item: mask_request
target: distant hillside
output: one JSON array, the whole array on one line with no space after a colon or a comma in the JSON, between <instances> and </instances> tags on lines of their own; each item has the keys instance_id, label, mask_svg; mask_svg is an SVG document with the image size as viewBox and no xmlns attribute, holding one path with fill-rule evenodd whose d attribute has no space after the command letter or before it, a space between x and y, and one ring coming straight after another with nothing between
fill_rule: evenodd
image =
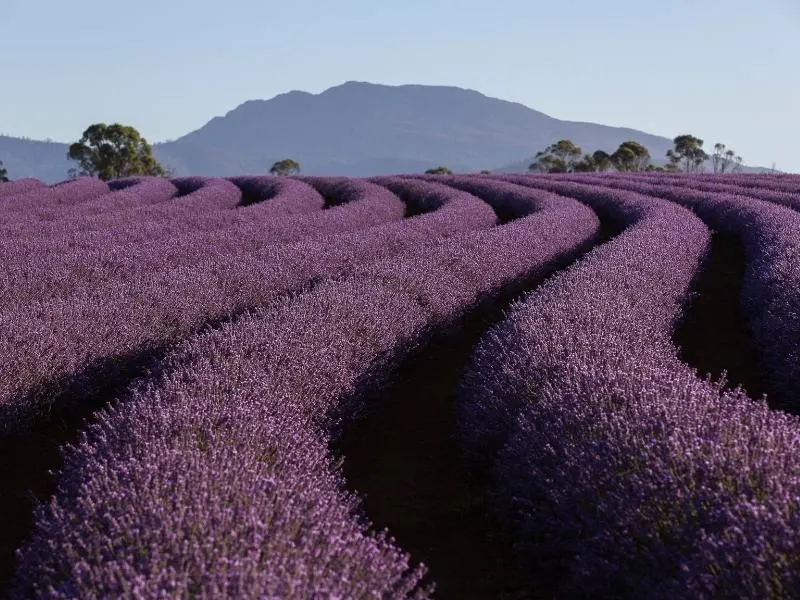
<instances>
[{"instance_id":1,"label":"distant hillside","mask_svg":"<svg viewBox=\"0 0 800 600\"><path fill-rule=\"evenodd\" d=\"M0 136L0 158L12 179L16 179L24 177L35 177L50 182L54 182L65 179L69 168L74 165L67 160L66 155L68 148L68 144Z\"/></svg>"},{"instance_id":2,"label":"distant hillside","mask_svg":"<svg viewBox=\"0 0 800 600\"><path fill-rule=\"evenodd\" d=\"M489 97L475 91L452 87L414 85L390 86L349 81L316 95L296 90L267 100L250 100L221 117L215 117L204 126L176 140L154 145L156 156L163 163L176 169L177 174L224 175L266 172L274 161L287 157L300 161L304 173L361 176L405 172L418 172L442 164L455 171L500 170L526 170L533 154L559 139L570 139L587 151L602 149L611 152L625 140L636 140L648 148L654 158L661 158L671 146L670 139L631 129L559 120L520 104ZM67 145L0 137L0 155L13 179L30 175L49 181L62 180L72 163L66 159Z\"/></svg>"}]
</instances>

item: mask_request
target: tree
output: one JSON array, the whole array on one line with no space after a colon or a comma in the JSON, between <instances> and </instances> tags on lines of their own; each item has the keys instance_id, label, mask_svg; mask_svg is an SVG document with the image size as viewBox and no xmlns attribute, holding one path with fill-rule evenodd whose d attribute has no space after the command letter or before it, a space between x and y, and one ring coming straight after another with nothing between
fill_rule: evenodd
<instances>
[{"instance_id":1,"label":"tree","mask_svg":"<svg viewBox=\"0 0 800 600\"><path fill-rule=\"evenodd\" d=\"M289 158L285 158L274 163L268 172L273 175L284 176L295 175L300 173L300 164L294 160Z\"/></svg>"},{"instance_id":2,"label":"tree","mask_svg":"<svg viewBox=\"0 0 800 600\"><path fill-rule=\"evenodd\" d=\"M482 169L480 172L480 174L491 174L491 170L487 169Z\"/></svg>"},{"instance_id":3,"label":"tree","mask_svg":"<svg viewBox=\"0 0 800 600\"><path fill-rule=\"evenodd\" d=\"M569 140L560 140L536 154L534 163L529 166L529 170L550 173L565 173L575 171L575 165L580 161L583 154L582 149Z\"/></svg>"},{"instance_id":4,"label":"tree","mask_svg":"<svg viewBox=\"0 0 800 600\"><path fill-rule=\"evenodd\" d=\"M581 160L574 163L571 169L575 172L594 172L599 170L598 164L595 162L594 155L590 155L586 154Z\"/></svg>"},{"instance_id":5,"label":"tree","mask_svg":"<svg viewBox=\"0 0 800 600\"><path fill-rule=\"evenodd\" d=\"M608 170L613 167L613 162L610 155L606 152L602 150L596 150L592 156L592 160L595 166L597 171L603 172Z\"/></svg>"},{"instance_id":6,"label":"tree","mask_svg":"<svg viewBox=\"0 0 800 600\"><path fill-rule=\"evenodd\" d=\"M712 167L715 173L736 172L741 172L743 158L737 155L733 150L727 149L725 145L717 142L714 146L714 152L711 156Z\"/></svg>"},{"instance_id":7,"label":"tree","mask_svg":"<svg viewBox=\"0 0 800 600\"><path fill-rule=\"evenodd\" d=\"M609 157L612 164L618 171L625 172L636 172L645 171L650 163L651 158L648 150L638 142L634 141L626 141L620 145L616 151Z\"/></svg>"},{"instance_id":8,"label":"tree","mask_svg":"<svg viewBox=\"0 0 800 600\"><path fill-rule=\"evenodd\" d=\"M4 166L4 165L3 161L0 161L0 183L4 183L9 181L7 169Z\"/></svg>"},{"instance_id":9,"label":"tree","mask_svg":"<svg viewBox=\"0 0 800 600\"><path fill-rule=\"evenodd\" d=\"M117 123L112 124L98 123L90 126L84 131L80 140L69 147L68 158L79 162L79 168L74 171L74 176L95 176L105 181L112 179L137 175L167 176L167 172L156 160L150 145L135 128Z\"/></svg>"},{"instance_id":10,"label":"tree","mask_svg":"<svg viewBox=\"0 0 800 600\"><path fill-rule=\"evenodd\" d=\"M591 154L584 155L582 159L574 163L571 169L576 172L603 172L609 170L613 166L610 155L604 151L598 150Z\"/></svg>"},{"instance_id":11,"label":"tree","mask_svg":"<svg viewBox=\"0 0 800 600\"><path fill-rule=\"evenodd\" d=\"M691 135L686 134L675 137L673 141L675 148L667 151L666 155L673 170L682 170L686 172L696 172L701 171L703 162L708 159L708 156L702 148L704 141Z\"/></svg>"},{"instance_id":12,"label":"tree","mask_svg":"<svg viewBox=\"0 0 800 600\"><path fill-rule=\"evenodd\" d=\"M453 175L452 171L448 168L444 166L438 166L438 167L426 170L424 174L431 175Z\"/></svg>"}]
</instances>

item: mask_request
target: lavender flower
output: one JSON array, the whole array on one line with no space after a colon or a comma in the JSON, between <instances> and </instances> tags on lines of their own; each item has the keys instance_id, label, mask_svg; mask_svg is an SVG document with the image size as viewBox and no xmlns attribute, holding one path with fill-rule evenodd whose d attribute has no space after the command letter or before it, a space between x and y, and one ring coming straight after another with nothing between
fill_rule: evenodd
<instances>
[{"instance_id":1,"label":"lavender flower","mask_svg":"<svg viewBox=\"0 0 800 600\"><path fill-rule=\"evenodd\" d=\"M322 283L311 291L283 299L180 343L148 376L132 386L116 405L101 412L77 445L69 450L55 500L38 510L36 534L21 551L16 595L50 597L129 595L191 595L199 597L426 597L431 590L420 586L421 570L409 568L408 559L383 535L369 532L352 496L345 492L338 467L328 450L331 439L361 413L368 391L380 388L403 357L437 331L454 326L470 309L523 280L539 280L583 251L597 236L598 222L592 211L576 202L527 191L532 209L544 195L541 210L500 227L454 235L438 243L410 246L400 256L360 266L343 278ZM452 196L467 200L461 191Z\"/></svg>"}]
</instances>

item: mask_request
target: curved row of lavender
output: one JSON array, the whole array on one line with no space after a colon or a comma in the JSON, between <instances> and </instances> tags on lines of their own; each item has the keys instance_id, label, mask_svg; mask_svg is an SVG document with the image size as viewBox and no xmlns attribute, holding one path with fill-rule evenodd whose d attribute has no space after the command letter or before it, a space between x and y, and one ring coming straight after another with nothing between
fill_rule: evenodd
<instances>
[{"instance_id":1,"label":"curved row of lavender","mask_svg":"<svg viewBox=\"0 0 800 600\"><path fill-rule=\"evenodd\" d=\"M150 222L131 221L126 226L134 236L141 235L144 241L127 244L115 244L112 237L105 245L90 241L85 249L70 241L66 250L59 240L55 244L55 255L33 254L16 246L9 248L8 267L5 279L0 281L0 293L4 294L8 303L23 306L38 297L63 298L90 285L105 281L126 278L132 281L139 281L164 268L190 267L199 261L215 257L222 259L249 254L270 246L282 245L315 236L357 230L402 219L406 208L399 199L385 189L365 181L336 179L332 184L334 197L340 195L340 205L306 214L281 216L258 204L224 212L241 214L231 224L206 230L196 225L195 220L213 222L217 213L208 210L203 217L190 212L186 221L177 220L175 235L149 240ZM235 206L241 201L241 191L233 184L224 180L216 180L215 185L202 188L203 197L191 200L204 205L213 202ZM328 185L321 180L313 185Z\"/></svg>"},{"instance_id":2,"label":"curved row of lavender","mask_svg":"<svg viewBox=\"0 0 800 600\"><path fill-rule=\"evenodd\" d=\"M599 227L593 211L564 197L518 189L539 212L497 228L454 236L436 245L414 245L397 258L359 267L342 280L324 282L309 292L285 299L180 344L149 378L138 383L113 407L101 413L77 446L69 450L56 498L38 511L36 535L21 552L16 595L55 598L127 595L214 597L423 597L431 591L419 587L420 570L409 570L408 559L383 536L369 533L354 498L345 491L338 466L329 452L330 438L359 413L368 392L380 386L400 359L436 332L451 326L466 312L522 279L540 279L592 244Z\"/></svg>"},{"instance_id":3,"label":"curved row of lavender","mask_svg":"<svg viewBox=\"0 0 800 600\"><path fill-rule=\"evenodd\" d=\"M149 177L109 182L109 192L96 197L91 197L71 205L37 205L18 212L3 211L0 215L0 228L4 236L13 235L37 236L50 235L70 227L80 230L87 230L98 221L86 218L102 214L109 215L116 211L129 209L144 204L163 202L177 195L178 189L167 178Z\"/></svg>"},{"instance_id":4,"label":"curved row of lavender","mask_svg":"<svg viewBox=\"0 0 800 600\"><path fill-rule=\"evenodd\" d=\"M760 360L761 371L770 399L775 405L793 412L800 412L800 292L800 214L792 210L739 195L706 192L674 185L657 179L651 183L635 176L614 181L611 185L666 199L691 208L711 227L725 235L740 239L745 252L746 266L743 277L740 304L752 334ZM607 184L602 177L588 177L602 186Z\"/></svg>"},{"instance_id":5,"label":"curved row of lavender","mask_svg":"<svg viewBox=\"0 0 800 600\"><path fill-rule=\"evenodd\" d=\"M39 209L46 207L69 207L86 200L96 198L108 193L110 189L106 183L98 179L92 178L80 178L76 180L70 180L46 187L36 186L11 194L0 196L0 209L6 217L27 211ZM6 186L11 184L3 184L2 189Z\"/></svg>"},{"instance_id":6,"label":"curved row of lavender","mask_svg":"<svg viewBox=\"0 0 800 600\"><path fill-rule=\"evenodd\" d=\"M75 254L105 246L116 252L148 243L159 244L166 239L187 238L189 244L204 232L218 232L227 227L249 223L255 220L269 220L285 218L306 210L322 210L324 199L309 186L295 181L263 190L281 193L281 199L274 205L270 201L274 194L263 196L264 201L239 208L243 198L243 190L230 181L219 179L193 178L177 187L164 178L149 178L100 197L78 204L68 216L52 220L42 218L39 211L28 211L20 216L29 217L28 221L3 229L18 238L0 244L1 252L34 253L38 256L48 255Z\"/></svg>"},{"instance_id":7,"label":"curved row of lavender","mask_svg":"<svg viewBox=\"0 0 800 600\"><path fill-rule=\"evenodd\" d=\"M0 199L4 198L8 196L13 196L40 188L45 187L46 183L34 178L25 178L1 184L0 187Z\"/></svg>"},{"instance_id":8,"label":"curved row of lavender","mask_svg":"<svg viewBox=\"0 0 800 600\"><path fill-rule=\"evenodd\" d=\"M679 361L671 336L694 275L709 246L710 234L697 218L679 206L625 191L561 182L552 188L587 201L613 200L629 228L514 305L507 318L482 339L460 389L460 413L463 438L480 466L491 468L498 507L511 521L536 582L552 586L550 597L633 598L794 598L800 585L800 419L698 378L693 370Z\"/></svg>"},{"instance_id":9,"label":"curved row of lavender","mask_svg":"<svg viewBox=\"0 0 800 600\"><path fill-rule=\"evenodd\" d=\"M736 181L717 178L689 178L679 175L659 173L655 176L642 177L640 173L604 173L602 176L610 181L625 181L632 177L655 184L676 186L690 188L697 191L716 193L721 193L744 196L785 206L800 211L800 185L790 190L779 190L754 185L746 186Z\"/></svg>"},{"instance_id":10,"label":"curved row of lavender","mask_svg":"<svg viewBox=\"0 0 800 600\"><path fill-rule=\"evenodd\" d=\"M319 236L284 246L270 245L253 252L247 246L241 251L209 255L201 251L179 266L163 265L141 277L131 277L126 273L94 283L84 279L82 288L63 298L50 297L0 309L0 366L6 374L0 382L0 432L13 431L50 412L53 403L80 402L98 392L102 382L123 380L168 344L206 325L268 302L281 293L300 289L321 278L344 274L363 261L387 258L428 242L444 239L457 233L495 225L496 215L486 203L468 194L456 192L438 184L420 184L388 178L382 181L386 188L408 197L409 205L419 216L340 235ZM324 188L329 195L345 203L353 190L372 191L375 185L364 188L349 185L342 189ZM519 218L538 208L531 200L516 213ZM372 197L398 199L384 188L376 188L382 192ZM266 181L254 181L252 185L271 185ZM293 187L282 187L287 196Z\"/></svg>"},{"instance_id":11,"label":"curved row of lavender","mask_svg":"<svg viewBox=\"0 0 800 600\"><path fill-rule=\"evenodd\" d=\"M738 174L734 174L731 178L731 182L746 188L753 187L769 189L792 193L796 193L800 192L800 176L788 174L779 175L767 174L752 175Z\"/></svg>"},{"instance_id":12,"label":"curved row of lavender","mask_svg":"<svg viewBox=\"0 0 800 600\"><path fill-rule=\"evenodd\" d=\"M29 210L19 215L16 223L1 228L5 235L23 239L11 240L15 244L26 244L29 252L61 254L65 245L73 252L105 244L112 240L116 249L144 242L219 229L248 222L254 219L284 219L294 215L320 210L324 207L324 200L313 188L295 180L255 183L259 178L206 179L196 178L190 181L191 187L182 184L182 195L176 197L178 190L168 179L143 178L100 197L77 204L59 218L51 214L51 209ZM239 207L245 195L259 199L245 207Z\"/></svg>"},{"instance_id":13,"label":"curved row of lavender","mask_svg":"<svg viewBox=\"0 0 800 600\"><path fill-rule=\"evenodd\" d=\"M793 174L771 174L711 173L703 172L699 173L665 172L643 172L636 175L646 178L650 177L661 178L669 177L675 180L703 183L716 183L740 186L746 188L764 189L790 193L800 193L800 176Z\"/></svg>"},{"instance_id":14,"label":"curved row of lavender","mask_svg":"<svg viewBox=\"0 0 800 600\"><path fill-rule=\"evenodd\" d=\"M22 217L30 216L30 221L23 224L16 238L0 242L1 257L10 262L25 262L21 259L27 255L41 262L46 257L45 263L54 257L65 262L103 245L107 251L120 251L129 237L131 243L146 241L156 232L146 227L158 224L165 218L172 228L164 232L164 236L186 233L184 222L193 216L201 218L220 212L231 212L241 201L241 191L230 182L220 179L194 178L173 182L157 177L151 184L122 188L98 197L87 196L73 206L79 214L83 206L100 207L99 214L82 216L78 214L73 219L68 212L65 217L51 222L37 217L42 210L29 209L17 214ZM139 205L130 210L116 211L114 206L119 195L130 200L131 190ZM111 205L108 211L102 210L106 201ZM85 178L77 180L88 182L97 181ZM154 195L156 202L150 201ZM42 193L51 190L47 187Z\"/></svg>"},{"instance_id":15,"label":"curved row of lavender","mask_svg":"<svg viewBox=\"0 0 800 600\"><path fill-rule=\"evenodd\" d=\"M650 290L659 298L649 319L663 320L665 312L672 319L677 319L679 309L689 293L688 287L709 249L710 234L701 221L683 208L633 192L571 182L558 178L535 177L535 183L530 183L530 176L498 176L503 181L520 181L535 188L570 196L588 204L603 218L613 222L622 233L590 253L583 262L589 261L591 256L609 252L618 258L624 254L625 240L652 239L644 248L652 250L652 264L646 264L650 270L673 267L678 268L675 277L662 277L658 286ZM515 385L506 392L497 391L504 399L487 404L487 414L482 414L477 408L463 417L463 436L480 451L471 454L474 462L485 467L491 463L508 436L519 408L519 402L524 395L516 393L520 386ZM646 290L638 291L633 281L620 289L616 272L637 260L647 260L647 253L639 249L611 271L608 280L597 283L632 296L620 305L626 307L642 295L645 308L650 299ZM656 338L654 345L644 344L640 352L661 351ZM674 230L679 234L664 246L662 239ZM475 393L487 402L494 395L481 391ZM499 387L487 378L486 389ZM482 377L470 376L471 380L478 381ZM600 333L604 333L603 327L596 327ZM504 377L503 373L497 373L496 377ZM618 246L624 250L615 251Z\"/></svg>"},{"instance_id":16,"label":"curved row of lavender","mask_svg":"<svg viewBox=\"0 0 800 600\"><path fill-rule=\"evenodd\" d=\"M293 178L281 177L247 176L239 176L227 178L242 191L242 204L248 206L254 204L266 206L265 201L269 200L270 210L283 216L298 215L325 209L325 200L319 192L311 186ZM314 193L308 193L311 189Z\"/></svg>"}]
</instances>

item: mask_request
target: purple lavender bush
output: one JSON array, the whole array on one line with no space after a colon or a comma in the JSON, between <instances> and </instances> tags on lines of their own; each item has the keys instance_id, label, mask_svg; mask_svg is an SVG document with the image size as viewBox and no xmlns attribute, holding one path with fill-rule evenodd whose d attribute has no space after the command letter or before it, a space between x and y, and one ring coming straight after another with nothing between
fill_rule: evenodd
<instances>
[{"instance_id":1,"label":"purple lavender bush","mask_svg":"<svg viewBox=\"0 0 800 600\"><path fill-rule=\"evenodd\" d=\"M787 208L760 201L741 195L705 192L667 184L647 183L636 177L617 182L613 185L664 198L692 209L711 227L724 234L739 239L743 245L746 263L739 302L753 336L757 351L761 358L760 365L771 401L781 408L797 413L800 409L798 394L800 387L800 268L800 214Z\"/></svg>"},{"instance_id":2,"label":"purple lavender bush","mask_svg":"<svg viewBox=\"0 0 800 600\"><path fill-rule=\"evenodd\" d=\"M0 208L4 216L11 215L29 210L44 207L69 206L107 194L111 190L106 183L96 178L80 178L76 180L65 181L52 186L42 187L32 182L27 184L19 192L12 195L8 191L0 197Z\"/></svg>"},{"instance_id":3,"label":"purple lavender bush","mask_svg":"<svg viewBox=\"0 0 800 600\"><path fill-rule=\"evenodd\" d=\"M620 261L606 277L596 276L603 288L610 287L630 296L621 306L624 314L631 312L631 303L642 301L638 311L645 314L648 322L672 324L679 316L679 308L689 295L688 286L708 248L708 232L701 222L682 208L635 193L567 182L550 181L542 187L585 201L599 214L620 224L624 232L593 251L592 255L609 251L633 236L634 242L613 255ZM467 449L476 448L470 455L474 463L489 467L509 434L518 411L526 384L520 379L512 386L501 370L496 373L502 383L495 383L483 369L473 383L464 384L466 390L474 389L474 396L480 398L462 417L462 436L466 441ZM659 279L661 287L654 288L652 293L659 298L659 304L653 304L652 298L636 286L642 282L633 280L621 287L624 276L616 274L635 260L648 260L643 268L649 268L653 279ZM642 345L641 353L664 352L655 341ZM479 349L473 362L480 363L483 359ZM516 181L518 176L506 176L503 180ZM572 307L572 302L565 301L565 310ZM519 370L510 364L511 372ZM627 251L629 256L621 259Z\"/></svg>"},{"instance_id":4,"label":"purple lavender bush","mask_svg":"<svg viewBox=\"0 0 800 600\"><path fill-rule=\"evenodd\" d=\"M65 289L67 282L61 280L61 293L29 302L10 303L0 310L0 326L6 334L0 338L0 360L6 376L0 381L0 431L14 430L49 413L47 407L64 395L77 401L97 395L100 379L123 379L131 373L130 365L145 362L168 344L206 325L267 303L283 292L302 289L314 281L351 271L357 264L385 259L422 244L432 243L460 232L489 227L497 221L491 208L476 197L435 184L418 184L413 186L424 201L417 201L434 212L342 235L321 236L284 246L269 245L255 252L247 247L215 254L197 246L185 251L181 264L172 266L156 260L150 270L140 254L129 268L118 268L105 278L79 279L74 289ZM532 199L521 215L541 207ZM411 186L411 182L399 182L398 189ZM98 371L95 364L112 363ZM330 211L347 210L347 204ZM388 198L385 190L377 198Z\"/></svg>"},{"instance_id":5,"label":"purple lavender bush","mask_svg":"<svg viewBox=\"0 0 800 600\"><path fill-rule=\"evenodd\" d=\"M106 229L116 220L130 220L136 213L130 210L139 206L164 202L172 198L177 192L177 188L164 178L151 177L128 181L126 186L112 187L115 182L109 182L112 192L88 199L73 205L46 205L31 207L21 212L12 212L3 211L0 215L0 229L5 237L10 236L21 238L47 238L94 229ZM122 215L114 214L119 211L123 211Z\"/></svg>"},{"instance_id":6,"label":"purple lavender bush","mask_svg":"<svg viewBox=\"0 0 800 600\"><path fill-rule=\"evenodd\" d=\"M513 525L535 584L551 586L550 597L651 598L793 597L800 584L800 554L796 534L800 525L800 421L719 384L698 379L693 370L679 361L671 338L694 274L708 248L710 235L699 219L681 207L626 191L551 180L541 184L543 188L571 193L594 206L611 199L627 229L514 305L507 318L482 339L462 383L459 403L462 437L477 466L491 471L497 508Z\"/></svg>"},{"instance_id":7,"label":"purple lavender bush","mask_svg":"<svg viewBox=\"0 0 800 600\"><path fill-rule=\"evenodd\" d=\"M45 187L46 183L34 178L25 178L3 183L0 187L0 199L10 196L14 196L37 189Z\"/></svg>"},{"instance_id":8,"label":"purple lavender bush","mask_svg":"<svg viewBox=\"0 0 800 600\"><path fill-rule=\"evenodd\" d=\"M718 178L708 178L686 177L686 174L659 174L655 175L642 173L605 173L602 175L612 186L616 186L617 182L638 181L661 185L668 185L691 189L695 191L728 194L747 197L789 207L800 211L800 186L781 189L773 189L756 185L743 185L742 180L733 180ZM576 181L586 180L586 175L569 179Z\"/></svg>"},{"instance_id":9,"label":"purple lavender bush","mask_svg":"<svg viewBox=\"0 0 800 600\"><path fill-rule=\"evenodd\" d=\"M241 191L233 183L223 180L211 180L206 186L203 179L192 180L194 186L201 185L198 189L164 204L177 207L183 214L167 224L132 219L129 214L122 217L122 232L105 230L88 234L84 242L81 236L59 236L0 246L0 257L9 265L6 278L0 281L0 289L9 304L27 305L34 297L60 297L86 287L87 281L91 282L128 277L139 281L158 269L193 266L199 259L215 256L226 257L258 251L268 246L276 246L333 232L342 233L401 219L405 209L403 203L386 189L362 181L345 182L341 190L343 204L328 210L281 218L257 204L232 210L211 210L214 205L236 206L241 199Z\"/></svg>"},{"instance_id":10,"label":"purple lavender bush","mask_svg":"<svg viewBox=\"0 0 800 600\"><path fill-rule=\"evenodd\" d=\"M260 208L266 208L270 211L285 215L303 214L323 209L325 205L324 198L310 186L293 178L268 176L238 176L227 179L233 183L243 192L243 203L250 205L256 203L260 204Z\"/></svg>"},{"instance_id":11,"label":"purple lavender bush","mask_svg":"<svg viewBox=\"0 0 800 600\"><path fill-rule=\"evenodd\" d=\"M593 211L569 199L548 198L548 207L501 227L457 235L437 244L413 246L400 257L362 266L343 279L324 282L307 293L283 299L222 326L181 342L148 376L132 386L116 405L101 412L68 453L55 498L38 510L35 536L19 553L20 562L14 597L75 597L187 595L198 597L427 597L431 591L420 584L421 570L409 568L408 558L383 535L370 533L353 497L344 491L339 468L329 451L330 440L360 413L367 391L381 387L401 359L436 332L451 327L468 311L522 279L541 279L592 244L599 226Z\"/></svg>"}]
</instances>

